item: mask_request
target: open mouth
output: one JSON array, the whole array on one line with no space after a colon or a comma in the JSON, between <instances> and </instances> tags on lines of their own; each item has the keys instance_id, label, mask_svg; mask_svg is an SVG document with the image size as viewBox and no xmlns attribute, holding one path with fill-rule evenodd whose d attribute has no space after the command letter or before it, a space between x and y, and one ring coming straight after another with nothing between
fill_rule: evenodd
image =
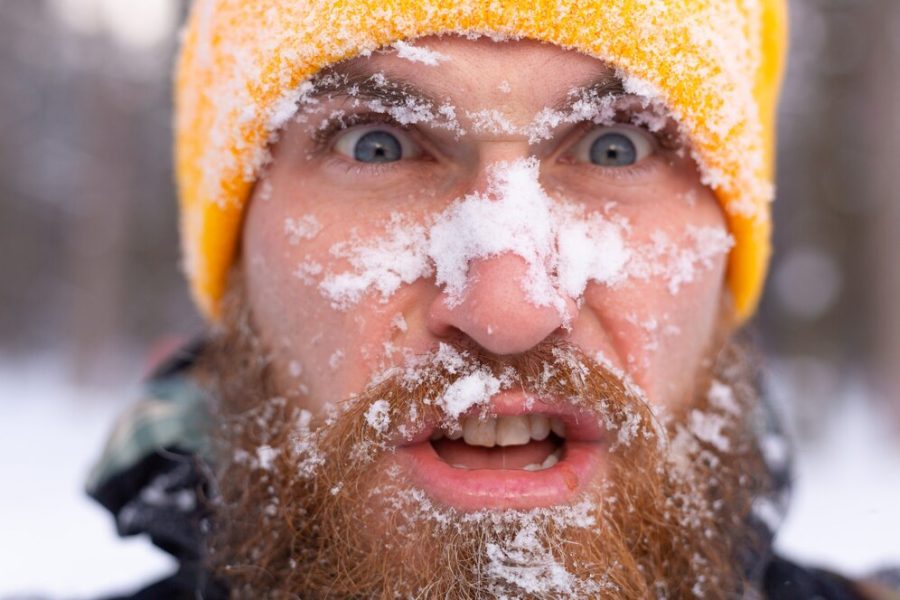
<instances>
[{"instance_id":1,"label":"open mouth","mask_svg":"<svg viewBox=\"0 0 900 600\"><path fill-rule=\"evenodd\" d=\"M438 429L430 436L430 442L439 458L454 468L471 470L476 469L539 471L553 467L562 457L566 431L564 422L559 418L541 414L484 417L472 416L464 418L459 426L449 431L443 428Z\"/></svg>"},{"instance_id":2,"label":"open mouth","mask_svg":"<svg viewBox=\"0 0 900 600\"><path fill-rule=\"evenodd\" d=\"M418 436L399 445L395 453L397 460L406 467L412 481L438 502L466 511L474 511L489 508L508 508L525 509L570 503L600 475L606 462L604 436L595 416L587 412L536 400L521 393L504 392L491 399L489 406L461 415L458 423L427 426Z\"/></svg>"}]
</instances>

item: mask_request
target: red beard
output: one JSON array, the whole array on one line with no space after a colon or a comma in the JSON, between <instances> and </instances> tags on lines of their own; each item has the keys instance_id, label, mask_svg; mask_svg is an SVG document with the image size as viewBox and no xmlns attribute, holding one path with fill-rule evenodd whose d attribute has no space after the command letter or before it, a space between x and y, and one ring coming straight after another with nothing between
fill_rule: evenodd
<instances>
[{"instance_id":1,"label":"red beard","mask_svg":"<svg viewBox=\"0 0 900 600\"><path fill-rule=\"evenodd\" d=\"M748 418L758 398L747 359L732 342L717 353L713 367L697 376L696 393L663 423L621 377L567 346L549 344L509 361L483 355L475 348L463 348L470 361L496 373L513 371L525 391L569 399L590 407L612 435L607 474L573 505L529 510L495 510L463 513L437 504L399 472L386 466L392 448L384 443L413 413L419 418L441 418L440 410L431 401L459 375L424 363L416 384L397 373L342 404L329 419L309 417L300 400L281 391L239 301L226 320L231 324L212 345L203 362L216 406L218 463L214 529L209 539L210 565L239 598L509 597L520 598L598 597L636 598L741 597L750 587L738 556L761 542L746 523L751 501L770 486ZM367 423L366 413L376 400L387 400L392 428L377 432ZM729 385L729 403L708 392L714 380ZM713 435L690 422L710 418L717 424Z\"/></svg>"}]
</instances>

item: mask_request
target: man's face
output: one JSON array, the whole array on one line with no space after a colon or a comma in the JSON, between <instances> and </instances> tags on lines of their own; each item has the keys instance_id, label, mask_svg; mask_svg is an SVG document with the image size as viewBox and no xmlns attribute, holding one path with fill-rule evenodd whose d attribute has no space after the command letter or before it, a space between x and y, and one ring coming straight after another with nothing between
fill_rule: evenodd
<instances>
[{"instance_id":1,"label":"man's face","mask_svg":"<svg viewBox=\"0 0 900 600\"><path fill-rule=\"evenodd\" d=\"M315 79L273 149L273 159L251 199L242 235L241 292L256 337L269 356L266 380L272 392L298 412L305 438L278 438L302 455L314 439L328 449L292 463L296 476L343 498L355 463L367 463L353 476L353 518L357 545L403 537L418 528L439 537L448 520L484 525L483 519L529 518L544 509L576 528L573 506L590 513L622 474L612 467L617 450L644 479L626 486L634 495L663 495L660 430L682 419L706 392L726 297L723 274L730 242L720 207L663 107L595 59L542 43L430 38L344 63ZM513 545L500 551L506 563L523 536L550 535L546 512L541 520L496 535ZM392 511L413 497L429 505L429 514L399 525ZM489 552L497 540L483 539L471 552ZM341 463L325 478L328 461ZM728 445L712 434L712 446Z\"/></svg>"}]
</instances>

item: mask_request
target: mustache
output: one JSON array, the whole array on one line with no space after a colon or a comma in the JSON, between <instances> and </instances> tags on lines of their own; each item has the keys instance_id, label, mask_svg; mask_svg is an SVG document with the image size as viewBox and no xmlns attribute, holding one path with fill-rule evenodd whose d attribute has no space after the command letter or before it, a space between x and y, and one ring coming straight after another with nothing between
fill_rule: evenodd
<instances>
[{"instance_id":1,"label":"mustache","mask_svg":"<svg viewBox=\"0 0 900 600\"><path fill-rule=\"evenodd\" d=\"M657 450L665 443L666 433L642 390L625 375L597 357L592 357L573 345L562 341L548 340L528 352L512 356L495 356L475 345L463 342L443 343L434 351L414 357L401 366L390 368L379 374L363 392L335 404L317 427L311 414L302 415L297 421L307 424L297 430L295 447L304 450L328 448L343 461L348 456L370 460L376 455L412 438L429 426L458 427L462 414L489 414L491 397L505 390L521 391L529 398L539 399L543 407L577 410L579 415L596 419L608 436L611 451L625 448L638 439L644 444L654 442Z\"/></svg>"}]
</instances>

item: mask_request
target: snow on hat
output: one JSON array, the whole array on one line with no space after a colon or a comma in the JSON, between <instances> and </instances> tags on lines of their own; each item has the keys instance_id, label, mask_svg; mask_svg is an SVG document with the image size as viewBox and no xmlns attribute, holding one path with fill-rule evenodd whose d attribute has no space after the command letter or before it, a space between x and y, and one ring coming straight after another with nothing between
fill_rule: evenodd
<instances>
[{"instance_id":1,"label":"snow on hat","mask_svg":"<svg viewBox=\"0 0 900 600\"><path fill-rule=\"evenodd\" d=\"M195 299L208 318L217 319L229 269L235 259L244 210L257 175L268 158L268 146L295 109L302 83L328 65L408 39L443 33L479 34L534 39L573 49L605 61L663 101L688 134L705 183L718 197L736 243L729 256L728 279L739 320L752 316L761 294L770 252L775 110L786 50L786 8L784 0L312 0L195 0L186 27L176 74L176 171L179 190L184 265Z\"/></svg>"}]
</instances>

